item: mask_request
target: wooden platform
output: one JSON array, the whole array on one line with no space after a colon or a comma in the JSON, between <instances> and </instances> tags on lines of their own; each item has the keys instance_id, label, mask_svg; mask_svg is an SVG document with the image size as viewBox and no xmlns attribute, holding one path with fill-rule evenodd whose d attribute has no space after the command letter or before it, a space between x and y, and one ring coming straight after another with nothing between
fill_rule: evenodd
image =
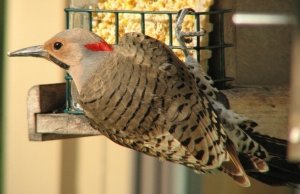
<instances>
[{"instance_id":1,"label":"wooden platform","mask_svg":"<svg viewBox=\"0 0 300 194\"><path fill-rule=\"evenodd\" d=\"M63 113L52 113L57 110L62 110L63 106L64 107L66 95L66 85L63 83L59 84L40 85L32 87L29 91L27 101L28 111L28 125L29 139L32 141L41 141L58 139L80 137L95 135L100 135L98 131L92 128L87 121L84 115L74 115Z\"/></svg>"},{"instance_id":2,"label":"wooden platform","mask_svg":"<svg viewBox=\"0 0 300 194\"><path fill-rule=\"evenodd\" d=\"M60 84L40 85L31 88L28 95L28 119L29 139L32 141L41 141L58 139L80 137L95 135L100 135L99 131L92 128L87 121L84 115L72 115L64 113L52 113L56 110L63 108L65 101L65 83ZM288 87L248 87L246 88L236 88L223 91L227 96L231 104L231 108L237 112L243 114L256 121L259 125L258 130L269 135L287 139L288 93Z\"/></svg>"}]
</instances>

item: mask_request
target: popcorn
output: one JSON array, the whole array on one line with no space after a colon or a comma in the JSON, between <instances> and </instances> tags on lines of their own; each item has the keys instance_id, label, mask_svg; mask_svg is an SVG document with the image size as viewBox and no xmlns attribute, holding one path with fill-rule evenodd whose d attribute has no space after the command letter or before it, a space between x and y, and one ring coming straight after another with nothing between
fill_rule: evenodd
<instances>
[{"instance_id":1,"label":"popcorn","mask_svg":"<svg viewBox=\"0 0 300 194\"><path fill-rule=\"evenodd\" d=\"M125 10L148 11L177 11L181 9L189 7L194 9L197 11L208 11L213 3L213 0L146 0L142 1L134 0L98 0L98 8L104 10ZM165 14L145 14L145 33L150 36L168 44L169 44L169 35L168 16ZM111 13L98 13L93 15L92 30L100 36L106 39L108 43L115 44L115 14ZM119 37L128 32L141 32L141 14L125 13L119 13ZM183 31L195 31L195 16L186 16L183 25ZM208 32L212 31L212 26L209 22L209 15L200 15L200 27ZM200 63L206 65L208 60L211 56L211 51L207 50L200 51L201 59ZM206 35L200 38L200 46L208 46L208 33ZM173 49L179 58L183 59L184 55L180 49ZM178 46L173 29L173 45ZM175 15L173 15L172 20L173 23L172 30L175 26ZM195 46L195 41L193 41L186 46Z\"/></svg>"}]
</instances>

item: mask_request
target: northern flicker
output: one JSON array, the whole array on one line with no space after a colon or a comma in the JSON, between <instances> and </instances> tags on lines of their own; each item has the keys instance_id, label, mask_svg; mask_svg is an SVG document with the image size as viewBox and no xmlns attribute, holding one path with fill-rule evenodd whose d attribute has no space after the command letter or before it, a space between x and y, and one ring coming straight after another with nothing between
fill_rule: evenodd
<instances>
[{"instance_id":1,"label":"northern flicker","mask_svg":"<svg viewBox=\"0 0 300 194\"><path fill-rule=\"evenodd\" d=\"M9 53L9 56L26 56L41 57L51 61L67 71L73 77L78 93L78 100L92 126L113 141L121 145L158 158L187 166L200 173L210 173L218 171L222 171L230 176L240 185L246 187L251 185L247 174L267 183L276 185L289 184L296 184L300 182L300 175L298 165L287 162L283 153L277 154L277 150L267 149L266 144L271 144L282 151L286 145L286 141L268 137L252 131L256 123L238 115L225 107L218 99L218 90L213 87L210 78L203 72L198 75L194 70L198 63L190 57L187 62L182 62L167 45L149 36L134 32L125 34L119 41L119 45L115 46L106 43L104 39L89 31L81 29L70 29L57 34L43 45L30 47Z\"/></svg>"}]
</instances>

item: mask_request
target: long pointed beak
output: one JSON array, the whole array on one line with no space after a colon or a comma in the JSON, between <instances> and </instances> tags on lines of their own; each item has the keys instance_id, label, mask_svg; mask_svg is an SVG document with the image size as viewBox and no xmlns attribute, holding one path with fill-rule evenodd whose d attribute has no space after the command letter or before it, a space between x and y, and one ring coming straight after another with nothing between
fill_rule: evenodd
<instances>
[{"instance_id":1,"label":"long pointed beak","mask_svg":"<svg viewBox=\"0 0 300 194\"><path fill-rule=\"evenodd\" d=\"M47 51L43 49L43 46L41 45L37 46L34 46L21 49L16 51L10 52L7 53L9 57L20 57L29 56L34 57L49 58L49 55Z\"/></svg>"}]
</instances>

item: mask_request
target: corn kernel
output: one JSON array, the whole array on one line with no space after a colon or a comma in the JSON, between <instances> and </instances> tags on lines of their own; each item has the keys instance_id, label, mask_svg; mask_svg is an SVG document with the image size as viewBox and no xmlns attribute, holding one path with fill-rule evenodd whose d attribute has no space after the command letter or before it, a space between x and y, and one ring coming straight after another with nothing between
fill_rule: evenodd
<instances>
[{"instance_id":1,"label":"corn kernel","mask_svg":"<svg viewBox=\"0 0 300 194\"><path fill-rule=\"evenodd\" d=\"M174 0L146 0L142 1L134 0L98 0L98 5L99 9L120 10L157 11L177 11L182 8L189 7L195 8L198 11L207 11L214 1L212 0L178 0L174 2ZM145 30L146 34L166 43L169 44L168 18L164 15L154 15L156 14L149 15L147 14L145 18ZM115 28L114 26L115 18L114 14L102 13L94 14L92 25L93 31L97 33L100 36L104 38L110 43L114 43L115 39L114 35L115 33ZM141 31L141 19L139 14L119 14L119 33L121 37L125 32ZM193 16L187 16L183 24L183 31L194 31L195 27L195 20ZM208 16L200 16L200 26L208 32L212 30L212 26L209 22ZM207 46L208 42L208 36L200 37L200 46ZM181 50L176 49L175 53L182 59L184 55ZM201 59L206 58L205 60L210 57L209 51L201 55ZM173 33L173 41L174 45L178 45L175 37ZM187 45L190 46L195 46L193 42ZM175 16L173 18L173 28L174 26Z\"/></svg>"}]
</instances>

